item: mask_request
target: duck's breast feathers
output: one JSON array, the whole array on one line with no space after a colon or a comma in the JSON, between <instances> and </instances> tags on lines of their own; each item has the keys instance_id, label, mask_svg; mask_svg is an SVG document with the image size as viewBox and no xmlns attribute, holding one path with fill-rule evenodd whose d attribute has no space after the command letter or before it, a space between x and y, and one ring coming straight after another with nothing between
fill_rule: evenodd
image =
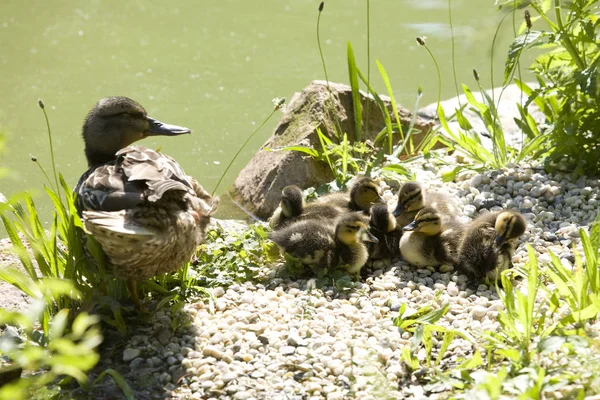
<instances>
[{"instance_id":1,"label":"duck's breast feathers","mask_svg":"<svg viewBox=\"0 0 600 400\"><path fill-rule=\"evenodd\" d=\"M162 198L165 193L171 191L181 191L183 196L186 192L196 196L205 191L191 178L187 176L181 167L171 157L142 146L130 146L118 151L116 160L90 169L82 176L76 188L79 210L114 211L132 208L143 201L155 202Z\"/></svg>"}]
</instances>

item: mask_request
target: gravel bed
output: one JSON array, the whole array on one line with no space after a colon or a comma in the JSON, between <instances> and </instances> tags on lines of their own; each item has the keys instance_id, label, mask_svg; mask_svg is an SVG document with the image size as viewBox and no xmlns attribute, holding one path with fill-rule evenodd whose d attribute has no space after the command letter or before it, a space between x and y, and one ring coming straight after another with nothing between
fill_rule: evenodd
<instances>
[{"instance_id":1,"label":"gravel bed","mask_svg":"<svg viewBox=\"0 0 600 400\"><path fill-rule=\"evenodd\" d=\"M414 310L431 303L436 308L448 303L449 311L437 324L474 334L479 330L494 330L498 327L497 316L502 307L494 288L469 282L467 277L454 272L451 267L415 269L400 261L387 266L379 264L369 267L368 277L355 288L340 291L332 287L314 288L311 281L275 278L263 283L246 283L213 289L214 303L200 302L186 305L178 317L184 322L174 335L170 329L174 316L166 311L157 312L150 326L133 336L120 350L119 357L128 367L128 378L146 376L152 383L147 389L137 388L137 398L212 399L320 399L445 398L449 395L437 386L420 384L419 373L409 373L401 360L402 349L411 345L411 333L400 333L392 322L402 304ZM444 183L438 178L443 170L422 160L408 167L417 174L417 180L434 189L442 189L462 200L466 221L484 209L512 208L520 211L528 221L527 231L521 238L513 259L517 266L527 261L526 243L531 243L542 264L550 262L550 250L568 267L574 262L573 245L578 246L579 228L585 228L595 218L600 198L599 180L583 178L574 180L567 174L547 174L540 168L524 166L483 173L464 173L454 182ZM454 339L441 365L452 366L473 354L473 347L467 340ZM395 204L395 188L384 187L384 197L392 208ZM417 358L425 360L425 351L419 351ZM157 385L165 389L155 392Z\"/></svg>"}]
</instances>

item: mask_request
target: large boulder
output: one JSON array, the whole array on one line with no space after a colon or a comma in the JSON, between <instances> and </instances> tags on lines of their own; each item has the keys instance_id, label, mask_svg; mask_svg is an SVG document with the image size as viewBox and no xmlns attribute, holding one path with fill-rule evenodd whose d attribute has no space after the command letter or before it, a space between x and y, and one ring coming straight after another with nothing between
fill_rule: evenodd
<instances>
[{"instance_id":1,"label":"large boulder","mask_svg":"<svg viewBox=\"0 0 600 400\"><path fill-rule=\"evenodd\" d=\"M329 182L335 178L326 164L297 151L272 151L283 147L300 145L321 149L316 129L320 128L322 132L335 141L335 133L334 124L338 124L342 132L346 133L352 142L356 137L351 86L326 81L314 81L300 93L295 93L273 134L258 151L254 157L239 174L231 191L233 198L256 216L263 218L269 217L278 205L282 189L288 185L297 185L303 189ZM373 140L386 125L382 113L373 97L361 92L360 97L363 110L363 127L368 127L363 134L363 138ZM412 136L417 144L432 127L434 122L417 118L414 127L419 133ZM401 122L405 129L409 126L412 117L410 111L398 106ZM389 97L380 96L390 113L392 109Z\"/></svg>"}]
</instances>

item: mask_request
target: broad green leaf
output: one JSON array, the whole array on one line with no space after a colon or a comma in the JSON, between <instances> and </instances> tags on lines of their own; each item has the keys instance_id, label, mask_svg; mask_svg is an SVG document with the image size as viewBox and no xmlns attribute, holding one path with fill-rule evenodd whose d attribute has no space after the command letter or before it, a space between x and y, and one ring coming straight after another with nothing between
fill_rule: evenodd
<instances>
[{"instance_id":1,"label":"broad green leaf","mask_svg":"<svg viewBox=\"0 0 600 400\"><path fill-rule=\"evenodd\" d=\"M360 98L358 79L358 73L353 50L350 42L347 43L347 54L349 74L349 78L352 94L356 136L355 140L359 142L363 140L362 129L362 106Z\"/></svg>"},{"instance_id":2,"label":"broad green leaf","mask_svg":"<svg viewBox=\"0 0 600 400\"><path fill-rule=\"evenodd\" d=\"M531 44L535 42L540 36L543 32L535 31L530 31L526 33L515 38L510 46L505 64L504 79L503 86L507 85L508 82L513 73L519 59L522 51Z\"/></svg>"}]
</instances>

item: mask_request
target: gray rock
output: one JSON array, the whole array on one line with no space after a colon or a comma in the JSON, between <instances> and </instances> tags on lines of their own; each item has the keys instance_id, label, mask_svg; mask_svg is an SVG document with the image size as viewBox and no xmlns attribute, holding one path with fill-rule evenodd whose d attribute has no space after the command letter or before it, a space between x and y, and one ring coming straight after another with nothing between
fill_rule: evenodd
<instances>
[{"instance_id":1,"label":"gray rock","mask_svg":"<svg viewBox=\"0 0 600 400\"><path fill-rule=\"evenodd\" d=\"M333 97L333 106L342 131L347 133L350 141L355 140L356 134L354 127L352 93L350 86L329 82L329 89L326 81L314 81L301 92L294 95L274 132L244 169L239 174L231 191L233 198L250 212L262 218L270 216L277 207L282 189L286 186L294 184L303 188L314 187L332 180L333 176L327 165L296 151L271 151L294 145L320 148L319 140L315 129L319 128L328 136L334 138L334 122L329 113L329 99ZM361 92L361 102L363 109L363 119L369 116L369 121L364 120L362 125L370 127L362 137L373 140L386 124L375 100ZM434 122L417 118L414 127L418 132L429 132ZM407 127L412 117L408 110L398 107L401 120ZM391 111L390 99L382 94L381 99ZM413 134L413 138L417 143L425 134ZM328 93L330 89L333 96Z\"/></svg>"},{"instance_id":2,"label":"gray rock","mask_svg":"<svg viewBox=\"0 0 600 400\"><path fill-rule=\"evenodd\" d=\"M123 356L122 358L124 362L128 362L140 356L141 353L141 349L127 348L123 351Z\"/></svg>"}]
</instances>

